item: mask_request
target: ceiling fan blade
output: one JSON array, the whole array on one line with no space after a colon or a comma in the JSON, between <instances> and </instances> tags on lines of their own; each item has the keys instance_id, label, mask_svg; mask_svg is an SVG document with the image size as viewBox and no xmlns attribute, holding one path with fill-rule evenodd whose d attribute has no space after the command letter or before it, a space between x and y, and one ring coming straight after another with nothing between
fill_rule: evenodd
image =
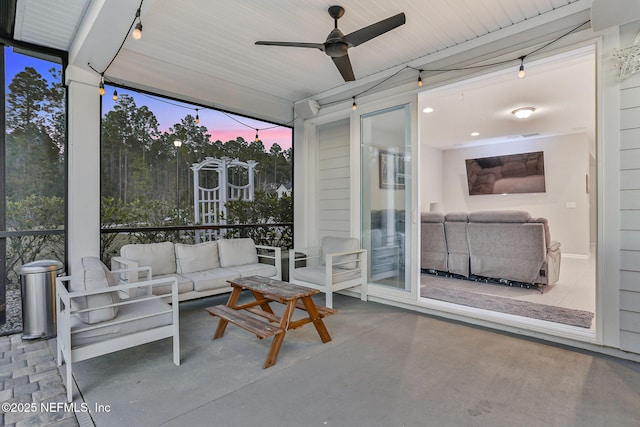
<instances>
[{"instance_id":1,"label":"ceiling fan blade","mask_svg":"<svg viewBox=\"0 0 640 427\"><path fill-rule=\"evenodd\" d=\"M389 31L406 23L406 18L404 12L396 15L373 24L344 36L343 40L351 47L357 46L363 43Z\"/></svg>"},{"instance_id":2,"label":"ceiling fan blade","mask_svg":"<svg viewBox=\"0 0 640 427\"><path fill-rule=\"evenodd\" d=\"M332 57L332 59L341 74L343 78L346 82L355 80L355 76L348 55L345 55L340 57Z\"/></svg>"},{"instance_id":3,"label":"ceiling fan blade","mask_svg":"<svg viewBox=\"0 0 640 427\"><path fill-rule=\"evenodd\" d=\"M292 42L266 41L256 41L254 44L259 45L282 46L289 47L315 48L324 51L325 48L323 43L314 43Z\"/></svg>"}]
</instances>

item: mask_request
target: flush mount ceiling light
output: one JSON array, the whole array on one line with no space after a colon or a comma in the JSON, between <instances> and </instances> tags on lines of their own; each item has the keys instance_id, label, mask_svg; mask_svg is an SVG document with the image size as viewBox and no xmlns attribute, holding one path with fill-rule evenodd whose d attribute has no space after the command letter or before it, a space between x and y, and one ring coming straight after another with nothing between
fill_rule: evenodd
<instances>
[{"instance_id":1,"label":"flush mount ceiling light","mask_svg":"<svg viewBox=\"0 0 640 427\"><path fill-rule=\"evenodd\" d=\"M525 119L531 116L531 115L536 109L533 107L523 107L513 110L512 113L514 115L520 119Z\"/></svg>"}]
</instances>

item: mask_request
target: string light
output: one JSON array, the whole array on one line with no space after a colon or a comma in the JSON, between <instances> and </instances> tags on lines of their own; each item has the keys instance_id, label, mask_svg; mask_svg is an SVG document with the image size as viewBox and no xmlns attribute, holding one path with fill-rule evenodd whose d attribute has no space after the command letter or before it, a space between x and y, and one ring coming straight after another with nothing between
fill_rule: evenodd
<instances>
[{"instance_id":1,"label":"string light","mask_svg":"<svg viewBox=\"0 0 640 427\"><path fill-rule=\"evenodd\" d=\"M355 96L353 97L351 98L353 98L352 109L354 112L357 108L357 105L355 100Z\"/></svg>"},{"instance_id":2,"label":"string light","mask_svg":"<svg viewBox=\"0 0 640 427\"><path fill-rule=\"evenodd\" d=\"M259 140L258 129L256 129L255 141L256 143L260 141Z\"/></svg>"},{"instance_id":3,"label":"string light","mask_svg":"<svg viewBox=\"0 0 640 427\"><path fill-rule=\"evenodd\" d=\"M117 101L118 97L117 90L114 89L113 95L112 98L114 101Z\"/></svg>"},{"instance_id":4,"label":"string light","mask_svg":"<svg viewBox=\"0 0 640 427\"><path fill-rule=\"evenodd\" d=\"M136 18L138 21L136 25L135 24L135 28L132 32L132 38L136 40L137 40L141 39L142 35L142 25L140 15L141 11L139 7L136 12Z\"/></svg>"},{"instance_id":5,"label":"string light","mask_svg":"<svg viewBox=\"0 0 640 427\"><path fill-rule=\"evenodd\" d=\"M422 87L423 86L423 82L421 76L421 74L423 70L421 69L419 70L418 83L418 87Z\"/></svg>"},{"instance_id":6,"label":"string light","mask_svg":"<svg viewBox=\"0 0 640 427\"><path fill-rule=\"evenodd\" d=\"M101 81L99 85L99 95L102 96L105 94L104 79L104 77L101 77Z\"/></svg>"},{"instance_id":7,"label":"string light","mask_svg":"<svg viewBox=\"0 0 640 427\"><path fill-rule=\"evenodd\" d=\"M200 123L200 120L198 112L199 112L199 109L196 109L195 123L198 124Z\"/></svg>"},{"instance_id":8,"label":"string light","mask_svg":"<svg viewBox=\"0 0 640 427\"><path fill-rule=\"evenodd\" d=\"M519 78L524 78L525 76L524 62L525 56L523 56L519 58L521 60L521 64L519 68L518 77Z\"/></svg>"}]
</instances>

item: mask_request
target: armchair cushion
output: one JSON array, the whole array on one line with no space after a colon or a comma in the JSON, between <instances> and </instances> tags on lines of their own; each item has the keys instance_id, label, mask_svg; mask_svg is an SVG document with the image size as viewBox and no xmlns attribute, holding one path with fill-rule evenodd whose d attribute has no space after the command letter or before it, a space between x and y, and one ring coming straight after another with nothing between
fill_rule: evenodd
<instances>
[{"instance_id":1,"label":"armchair cushion","mask_svg":"<svg viewBox=\"0 0 640 427\"><path fill-rule=\"evenodd\" d=\"M120 253L123 258L130 259L137 262L138 266L151 266L154 277L163 275L176 273L176 265L174 245L172 242L160 242L162 243L140 244L130 244L122 246Z\"/></svg>"},{"instance_id":2,"label":"armchair cushion","mask_svg":"<svg viewBox=\"0 0 640 427\"><path fill-rule=\"evenodd\" d=\"M352 238L344 238L327 236L322 239L320 258L320 264L325 266L325 258L327 254L338 253L356 250L359 250L359 243L358 239ZM348 269L354 269L358 268L357 263L358 255L347 255L334 258L333 262L339 266L339 268Z\"/></svg>"},{"instance_id":3,"label":"armchair cushion","mask_svg":"<svg viewBox=\"0 0 640 427\"><path fill-rule=\"evenodd\" d=\"M82 262L83 272L81 280L71 280L70 285L71 291L91 291L105 288L117 285L117 280L102 262L96 257L83 257ZM73 310L85 310L118 303L120 300L116 291L80 297L73 299ZM77 315L82 322L92 324L103 322L115 318L118 313L118 306L77 313Z\"/></svg>"},{"instance_id":4,"label":"armchair cushion","mask_svg":"<svg viewBox=\"0 0 640 427\"><path fill-rule=\"evenodd\" d=\"M159 299L143 301L139 303L127 304L121 306L117 317L117 321L111 322L105 322L97 328L85 328L85 324L76 318L71 318L71 329L73 333L71 336L72 349L78 346L83 346L119 337L137 332L146 331L159 327L172 324L172 317L171 306Z\"/></svg>"},{"instance_id":5,"label":"armchair cushion","mask_svg":"<svg viewBox=\"0 0 640 427\"><path fill-rule=\"evenodd\" d=\"M256 247L254 241L250 238L240 238L236 239L224 239L218 240L219 255L221 267L225 268L249 264L254 264L259 262Z\"/></svg>"},{"instance_id":6,"label":"armchair cushion","mask_svg":"<svg viewBox=\"0 0 640 427\"><path fill-rule=\"evenodd\" d=\"M218 251L218 245L216 241L212 241L193 245L181 244L175 244L176 266L177 272L182 274L215 269L220 267Z\"/></svg>"},{"instance_id":7,"label":"armchair cushion","mask_svg":"<svg viewBox=\"0 0 640 427\"><path fill-rule=\"evenodd\" d=\"M326 267L316 266L309 267L301 268L295 270L294 277L295 279L323 286L327 284L326 271ZM337 268L333 268L332 275L333 275L331 283L339 283L360 278L360 270Z\"/></svg>"}]
</instances>

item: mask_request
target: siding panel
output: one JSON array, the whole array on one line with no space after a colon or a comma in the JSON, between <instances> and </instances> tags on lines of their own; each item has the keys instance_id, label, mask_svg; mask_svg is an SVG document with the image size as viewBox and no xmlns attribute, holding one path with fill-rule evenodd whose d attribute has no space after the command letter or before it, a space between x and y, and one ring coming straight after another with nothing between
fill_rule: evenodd
<instances>
[{"instance_id":1,"label":"siding panel","mask_svg":"<svg viewBox=\"0 0 640 427\"><path fill-rule=\"evenodd\" d=\"M628 271L620 271L621 290L622 290L640 293L640 272Z\"/></svg>"},{"instance_id":2,"label":"siding panel","mask_svg":"<svg viewBox=\"0 0 640 427\"><path fill-rule=\"evenodd\" d=\"M621 239L620 248L624 250L631 250L640 251L640 231L630 231L629 230L621 232Z\"/></svg>"},{"instance_id":3,"label":"siding panel","mask_svg":"<svg viewBox=\"0 0 640 427\"><path fill-rule=\"evenodd\" d=\"M620 173L620 186L622 190L636 189L634 190L640 189L640 169L629 169L627 170L622 170Z\"/></svg>"},{"instance_id":4,"label":"siding panel","mask_svg":"<svg viewBox=\"0 0 640 427\"><path fill-rule=\"evenodd\" d=\"M620 159L620 166L621 170L636 169L640 168L640 149L633 149L631 150L625 150L623 154Z\"/></svg>"},{"instance_id":5,"label":"siding panel","mask_svg":"<svg viewBox=\"0 0 640 427\"><path fill-rule=\"evenodd\" d=\"M635 331L640 330L640 313L627 311L621 311L620 320L621 330L626 331L631 331L631 332Z\"/></svg>"},{"instance_id":6,"label":"siding panel","mask_svg":"<svg viewBox=\"0 0 640 427\"><path fill-rule=\"evenodd\" d=\"M621 131L621 150L636 149L640 149L640 128L630 129Z\"/></svg>"},{"instance_id":7,"label":"siding panel","mask_svg":"<svg viewBox=\"0 0 640 427\"><path fill-rule=\"evenodd\" d=\"M627 331L621 331L620 338L621 343L620 347L622 350L636 353L640 353L640 333L631 332Z\"/></svg>"},{"instance_id":8,"label":"siding panel","mask_svg":"<svg viewBox=\"0 0 640 427\"><path fill-rule=\"evenodd\" d=\"M348 237L350 233L350 173L349 120L344 120L318 127L318 151L318 214L319 234L321 238L329 235L333 236Z\"/></svg>"},{"instance_id":9,"label":"siding panel","mask_svg":"<svg viewBox=\"0 0 640 427\"><path fill-rule=\"evenodd\" d=\"M640 293L636 292L622 290L620 293L620 305L621 311L628 311L637 313L640 312ZM636 330L640 332L640 328Z\"/></svg>"},{"instance_id":10,"label":"siding panel","mask_svg":"<svg viewBox=\"0 0 640 427\"><path fill-rule=\"evenodd\" d=\"M620 208L626 210L636 210L640 209L640 190L622 190L620 196Z\"/></svg>"},{"instance_id":11,"label":"siding panel","mask_svg":"<svg viewBox=\"0 0 640 427\"><path fill-rule=\"evenodd\" d=\"M621 129L625 129L640 128L640 107L632 108L621 110L620 121L621 125Z\"/></svg>"},{"instance_id":12,"label":"siding panel","mask_svg":"<svg viewBox=\"0 0 640 427\"><path fill-rule=\"evenodd\" d=\"M621 109L627 109L640 106L640 87L635 87L625 89L620 91L620 103Z\"/></svg>"},{"instance_id":13,"label":"siding panel","mask_svg":"<svg viewBox=\"0 0 640 427\"><path fill-rule=\"evenodd\" d=\"M640 271L640 251L621 250L620 257L620 267L622 270L635 271Z\"/></svg>"},{"instance_id":14,"label":"siding panel","mask_svg":"<svg viewBox=\"0 0 640 427\"><path fill-rule=\"evenodd\" d=\"M640 210L624 210L620 212L621 230L625 231L630 230L640 230Z\"/></svg>"}]
</instances>

